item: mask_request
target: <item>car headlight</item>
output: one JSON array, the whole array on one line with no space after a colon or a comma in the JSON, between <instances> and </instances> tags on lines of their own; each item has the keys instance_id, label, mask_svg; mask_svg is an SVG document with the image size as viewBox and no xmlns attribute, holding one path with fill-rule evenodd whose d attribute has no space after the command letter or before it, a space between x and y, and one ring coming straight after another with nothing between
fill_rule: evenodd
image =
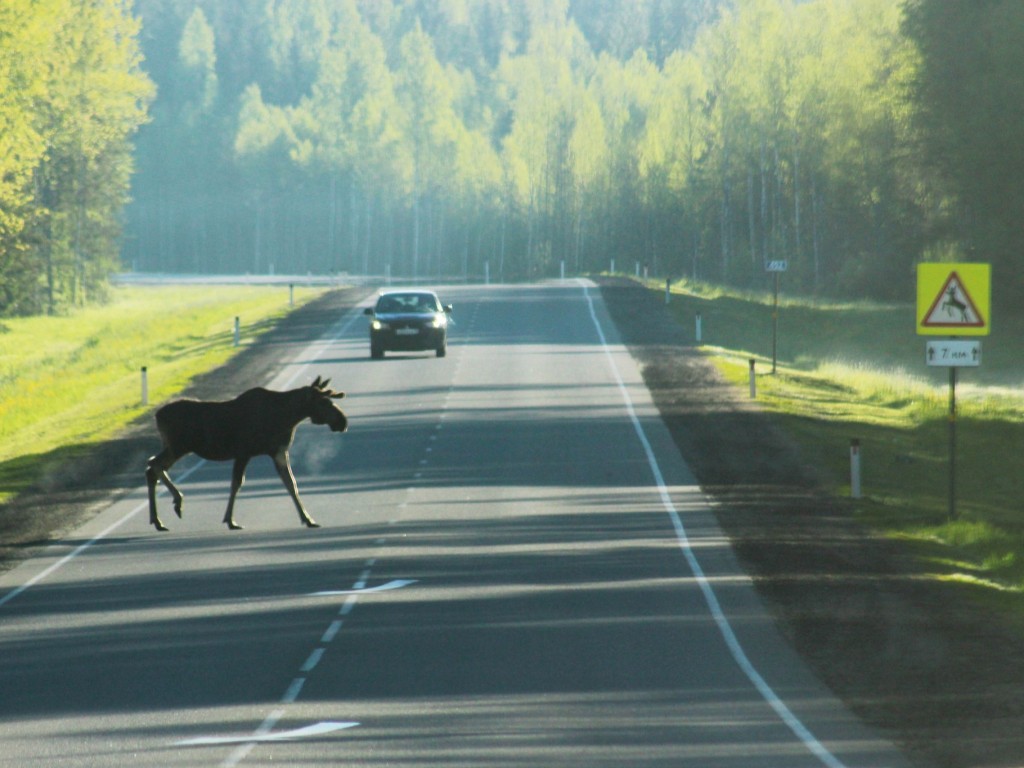
<instances>
[{"instance_id":1,"label":"car headlight","mask_svg":"<svg viewBox=\"0 0 1024 768\"><path fill-rule=\"evenodd\" d=\"M438 315L433 318L429 324L431 328L441 328L446 326L446 317L443 315Z\"/></svg>"},{"instance_id":2,"label":"car headlight","mask_svg":"<svg viewBox=\"0 0 1024 768\"><path fill-rule=\"evenodd\" d=\"M371 321L371 328L375 331L388 330L389 328L388 324L376 319Z\"/></svg>"}]
</instances>

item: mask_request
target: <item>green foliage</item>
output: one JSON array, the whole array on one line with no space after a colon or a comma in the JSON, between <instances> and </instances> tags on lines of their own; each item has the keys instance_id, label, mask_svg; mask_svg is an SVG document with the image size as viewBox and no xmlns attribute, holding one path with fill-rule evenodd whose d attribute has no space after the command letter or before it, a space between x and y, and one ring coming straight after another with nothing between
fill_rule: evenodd
<instances>
[{"instance_id":1,"label":"green foliage","mask_svg":"<svg viewBox=\"0 0 1024 768\"><path fill-rule=\"evenodd\" d=\"M194 123L198 117L209 112L214 106L217 94L216 55L214 34L201 8L197 7L189 18L184 27L179 45L179 56L180 72L178 84L182 87L188 107L185 119Z\"/></svg>"},{"instance_id":2,"label":"green foliage","mask_svg":"<svg viewBox=\"0 0 1024 768\"><path fill-rule=\"evenodd\" d=\"M102 290L108 272L116 265L119 254L120 213L126 198L132 165L130 137L144 120L152 84L141 71L137 42L138 26L122 0L12 0L0 6L0 200L0 314L22 314L80 302Z\"/></svg>"},{"instance_id":3,"label":"green foliage","mask_svg":"<svg viewBox=\"0 0 1024 768\"><path fill-rule=\"evenodd\" d=\"M33 310L38 300L36 289L42 267L30 249L29 229L38 214L38 206L34 205L32 185L33 176L47 148L32 108L35 102L44 95L44 73L41 55L49 40L48 28L53 18L53 3L42 5L35 14L30 10L31 0L13 0L0 6L0 152L0 313Z\"/></svg>"},{"instance_id":4,"label":"green foliage","mask_svg":"<svg viewBox=\"0 0 1024 768\"><path fill-rule=\"evenodd\" d=\"M1024 238L1024 148L1020 140L1020 127L1024 118L1024 81L1020 76L1024 63L1024 5L1016 0L912 0L908 3L906 31L919 48L922 64L910 85L919 116L918 126L924 151L924 166L941 181L939 188L945 195L942 237L975 260L994 262L1004 287L1011 284L1018 295L1024 284L1020 264L1020 244Z\"/></svg>"},{"instance_id":5,"label":"green foliage","mask_svg":"<svg viewBox=\"0 0 1024 768\"><path fill-rule=\"evenodd\" d=\"M0 501L19 492L46 469L37 458L59 451L79 451L85 446L113 436L147 410L141 403L140 367L147 366L149 401L160 402L180 392L192 378L223 363L239 350L233 346L233 317L241 317L245 344L273 325L274 321L288 311L287 294L280 288L219 286L182 288L114 287L108 304L71 310L67 315L8 319L0 329ZM295 291L297 305L317 296L317 289ZM173 304L177 311L168 314L166 307Z\"/></svg>"},{"instance_id":6,"label":"green foliage","mask_svg":"<svg viewBox=\"0 0 1024 768\"><path fill-rule=\"evenodd\" d=\"M749 359L756 359L757 403L772 413L774 422L797 442L806 461L817 468L825 485L842 497L849 494L849 447L851 438L860 439L863 498L856 508L866 523L904 542L929 563L935 576L986 588L988 592L1024 591L1024 528L1018 510L1024 482L1016 463L1024 446L1024 403L1018 385L1020 364L1012 342L1024 332L1024 317L1006 317L998 337L985 340L986 358L982 368L963 369L958 387L956 521L948 519L949 421L947 369L930 369L925 365L922 339L914 334L913 307L859 302L837 303L785 299L780 302L778 373L770 374L772 297L693 283L676 286L670 305L683 327L692 327L695 313L701 311L704 348L728 380L746 392L749 380ZM651 290L660 298L665 288L652 281Z\"/></svg>"},{"instance_id":7,"label":"green foliage","mask_svg":"<svg viewBox=\"0 0 1024 768\"><path fill-rule=\"evenodd\" d=\"M98 291L120 248L125 264L142 270L371 272L413 275L481 275L485 267L504 279L557 273L559 261L578 271L646 265L654 274L703 278L755 289L767 285L764 262L785 258L789 280L805 292L894 298L910 295L914 263L939 255L992 261L1002 275L1015 276L1024 192L1019 127L1022 6L1012 0L645 0L627 3L604 0L274 0L245 4L203 0L136 0L134 19L125 0L8 0L0 15L0 310L12 313L81 302ZM129 142L145 120L153 89L142 69L141 40L147 72L159 86L150 124L140 128L134 162ZM136 163L126 238L120 238L120 211ZM1024 283L1014 277L997 281L1000 296Z\"/></svg>"},{"instance_id":8,"label":"green foliage","mask_svg":"<svg viewBox=\"0 0 1024 768\"><path fill-rule=\"evenodd\" d=\"M170 83L183 55L208 77L165 92L167 100L140 138L140 167L128 260L141 269L263 270L280 261L297 270L370 272L415 275L481 275L486 262L496 276L513 278L557 273L559 262L580 271L645 264L657 274L686 275L757 288L766 285L765 261L788 259L788 278L806 290L834 294L909 295L915 263L931 248L940 229L944 194L921 161L909 89L920 59L902 29L902 0L734 0L696 4L682 0L647 0L643 2L462 0L428 3L411 0L272 0L254 8L197 0L175 3L139 0L152 74L159 84ZM209 101L214 75L217 87L203 150L175 122L186 104Z\"/></svg>"}]
</instances>

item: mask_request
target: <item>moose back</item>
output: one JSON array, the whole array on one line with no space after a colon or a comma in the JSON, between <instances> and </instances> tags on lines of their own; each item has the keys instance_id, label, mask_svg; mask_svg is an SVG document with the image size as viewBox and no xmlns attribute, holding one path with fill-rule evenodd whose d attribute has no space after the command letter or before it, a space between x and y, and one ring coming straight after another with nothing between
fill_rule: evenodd
<instances>
[{"instance_id":1,"label":"moose back","mask_svg":"<svg viewBox=\"0 0 1024 768\"><path fill-rule=\"evenodd\" d=\"M290 465L289 452L297 425L308 418L315 424L327 425L334 433L347 430L347 417L333 401L344 397L344 393L329 390L329 381L318 376L311 385L283 392L254 387L230 401L177 400L158 409L155 419L163 445L162 451L149 459L146 474L149 498L150 522L160 531L168 530L157 515L156 486L158 480L164 483L173 497L174 509L180 519L182 512L183 496L166 473L181 457L193 452L208 461L234 461L228 504L223 520L232 530L243 527L235 522L233 512L236 495L244 482L246 466L253 456L265 455L270 457L294 503L302 523L308 527L319 527L306 511L301 501Z\"/></svg>"}]
</instances>

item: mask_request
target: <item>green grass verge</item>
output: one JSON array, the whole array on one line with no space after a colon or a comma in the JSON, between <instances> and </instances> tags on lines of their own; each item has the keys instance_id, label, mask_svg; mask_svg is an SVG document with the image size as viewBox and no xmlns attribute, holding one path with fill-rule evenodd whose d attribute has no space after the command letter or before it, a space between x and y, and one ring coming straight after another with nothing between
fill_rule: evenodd
<instances>
[{"instance_id":1,"label":"green grass verge","mask_svg":"<svg viewBox=\"0 0 1024 768\"><path fill-rule=\"evenodd\" d=\"M77 310L67 316L8 319L0 323L0 501L8 500L38 479L45 466L39 457L72 455L113 436L148 409L141 404L141 367L147 367L149 403L158 403L180 392L195 376L223 364L245 345L272 327L289 310L288 291L278 287L215 286L129 287L114 287L109 303ZM296 308L323 292L318 288L295 288ZM234 317L240 318L241 347L234 347Z\"/></svg>"},{"instance_id":2,"label":"green grass verge","mask_svg":"<svg viewBox=\"0 0 1024 768\"><path fill-rule=\"evenodd\" d=\"M685 282L674 285L670 305L684 327L695 328L695 314L701 313L703 347L728 379L746 390L749 383L748 358L756 359L758 400L831 479L832 490L839 495L849 495L849 446L854 437L861 442L863 500L856 505L863 522L891 537L903 540L936 577L978 586L981 594L1001 599L1024 592L1024 394L1011 383L1024 379L1022 364L1013 354L1024 320L1006 317L997 328L1001 332L984 340L984 363L981 369L962 369L959 376L956 446L956 520L949 519L949 414L947 369L928 369L924 360L924 339L915 335L913 306L814 303L780 300L777 373L771 376L772 302L771 294L737 294ZM651 290L664 295L664 284L650 283Z\"/></svg>"}]
</instances>

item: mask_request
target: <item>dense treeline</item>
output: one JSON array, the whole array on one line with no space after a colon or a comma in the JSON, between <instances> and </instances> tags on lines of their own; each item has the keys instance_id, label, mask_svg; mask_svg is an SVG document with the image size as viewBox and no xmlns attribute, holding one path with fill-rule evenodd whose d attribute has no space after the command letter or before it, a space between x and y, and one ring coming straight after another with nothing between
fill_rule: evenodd
<instances>
[{"instance_id":1,"label":"dense treeline","mask_svg":"<svg viewBox=\"0 0 1024 768\"><path fill-rule=\"evenodd\" d=\"M1018 301L1024 289L1024 194L1024 77L1024 4L1018 0L912 0L908 3L906 29L921 55L912 95L920 117L916 122L925 163L940 194L927 201L929 206L943 208L929 242L938 256L949 255L993 263L1000 296Z\"/></svg>"},{"instance_id":2,"label":"dense treeline","mask_svg":"<svg viewBox=\"0 0 1024 768\"><path fill-rule=\"evenodd\" d=\"M263 0L135 0L133 21L126 0L8 0L0 8L0 304L6 311L30 310L92 291L111 264L131 161L127 142L144 117L150 83L139 68L138 44L158 94L139 133L122 256L127 267L150 271L371 273L421 277L472 275L509 279L557 274L561 262L571 271L648 266L656 275L691 276L748 286L764 285L766 262L786 259L788 289L905 298L911 294L912 264L923 258L968 258L995 262L1000 288L1015 284L1024 216L1024 150L1016 138L1024 105L1024 7L1016 0Z\"/></svg>"},{"instance_id":3,"label":"dense treeline","mask_svg":"<svg viewBox=\"0 0 1024 768\"><path fill-rule=\"evenodd\" d=\"M0 5L0 313L33 313L84 300L105 287L108 274L119 265L120 229L118 224L127 193L132 167L131 136L143 120L152 85L139 66L138 27L125 0L4 0Z\"/></svg>"},{"instance_id":4,"label":"dense treeline","mask_svg":"<svg viewBox=\"0 0 1024 768\"><path fill-rule=\"evenodd\" d=\"M137 241L128 256L141 269L369 271L421 275L491 273L508 278L554 273L562 260L572 269L630 268L639 261L657 272L753 284L764 279L764 261L787 259L795 285L816 291L895 287L920 252L928 219L914 191L905 90L915 64L896 0L747 0L738 3L648 2L458 2L286 0L262 4L259 12L196 0L170 5L144 1L138 6L154 44L146 49L155 79L170 86L143 141L135 214Z\"/></svg>"},{"instance_id":5,"label":"dense treeline","mask_svg":"<svg viewBox=\"0 0 1024 768\"><path fill-rule=\"evenodd\" d=\"M607 129L596 102L601 83L588 84L600 66L612 81L620 79L620 57L648 47L655 57L689 46L702 23L712 17L716 3L673 0L631 3L603 0L565 4L546 0L424 1L284 0L256 5L140 0L137 6L145 24L147 65L162 88L151 126L143 133L126 262L141 269L266 272L270 270L381 272L388 266L403 274L481 273L485 259L494 273L512 278L547 271L570 243L577 260L593 239L581 206L598 202L598 172L611 184L605 156L583 157L581 152L608 153L603 138L593 139L593 147L567 145ZM580 219L575 243L565 234L571 214ZM615 205L610 189L600 204ZM577 94L583 99L578 109L569 109Z\"/></svg>"}]
</instances>

